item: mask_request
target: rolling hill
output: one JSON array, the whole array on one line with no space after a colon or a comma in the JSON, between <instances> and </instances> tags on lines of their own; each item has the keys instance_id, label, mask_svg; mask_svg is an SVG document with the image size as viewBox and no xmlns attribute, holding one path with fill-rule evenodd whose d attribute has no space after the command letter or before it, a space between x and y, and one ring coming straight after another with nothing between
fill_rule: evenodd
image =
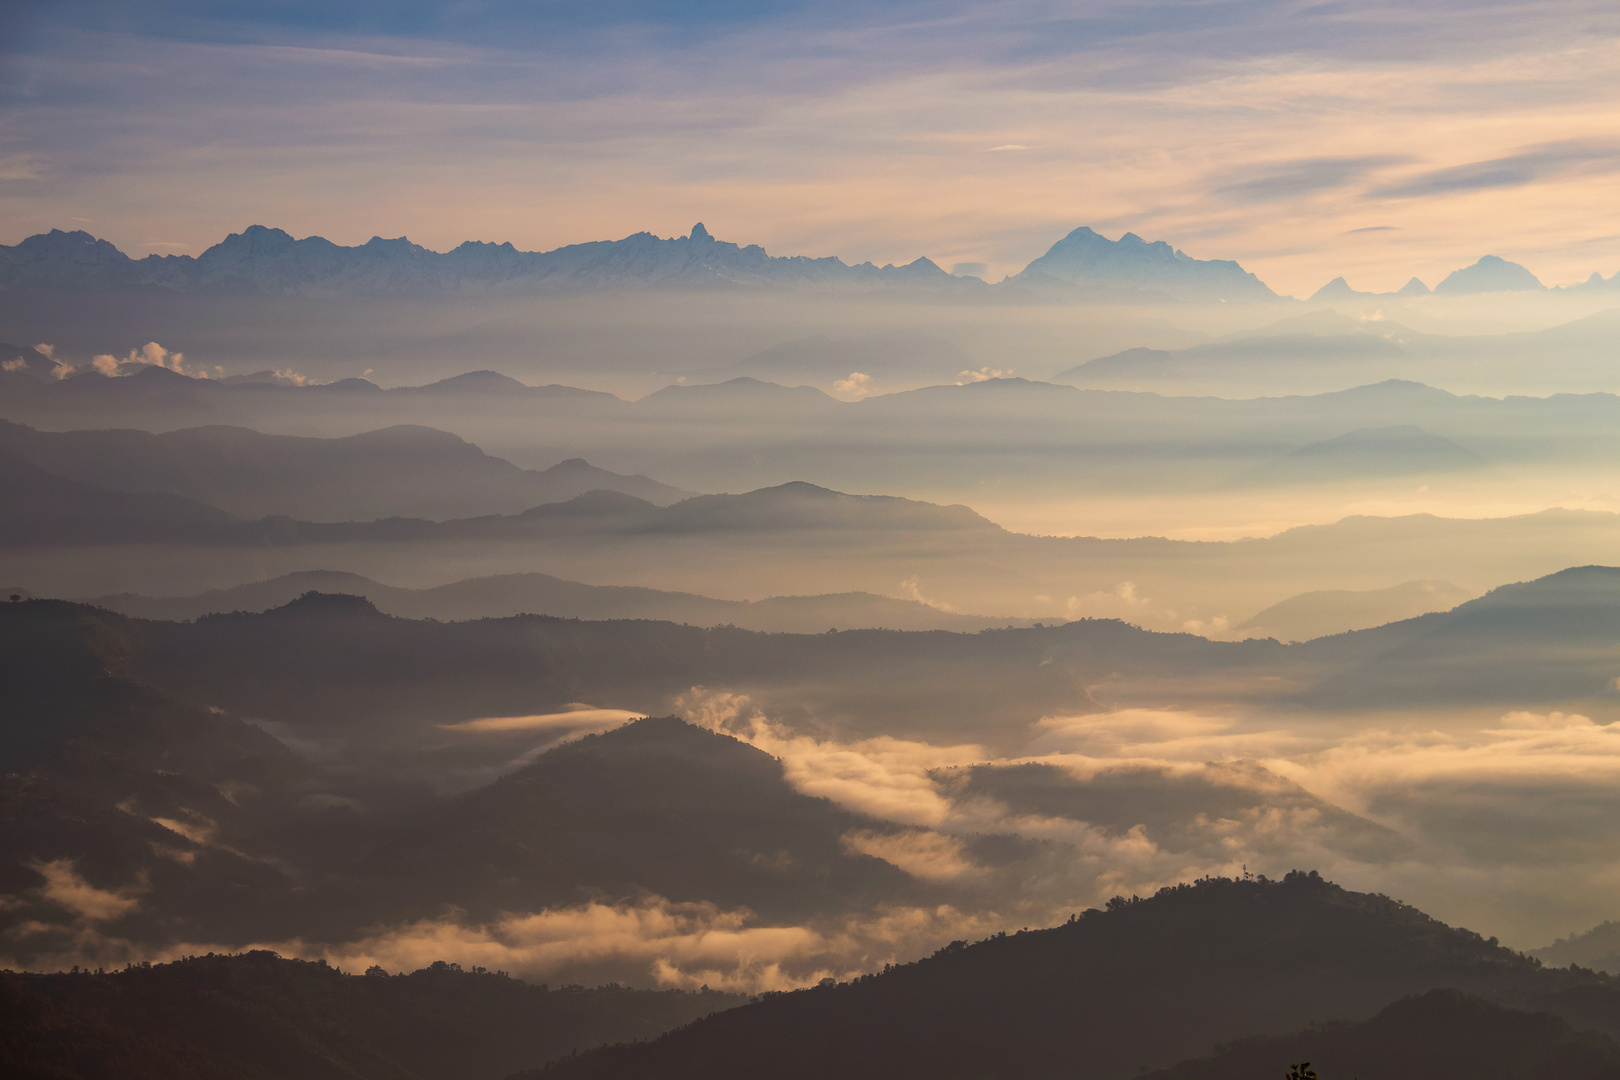
<instances>
[{"instance_id":1,"label":"rolling hill","mask_svg":"<svg viewBox=\"0 0 1620 1080\"><path fill-rule=\"evenodd\" d=\"M1439 987L1464 990L1513 1007L1546 1010L1611 1037L1620 1030L1620 984L1607 977L1552 971L1464 930L1453 929L1386 897L1349 892L1308 873L1292 873L1280 881L1213 879L1166 888L1146 899L1122 898L1057 927L953 945L924 960L844 983L777 996L711 1017L648 1043L607 1048L554 1064L536 1075L557 1079L652 1075L665 1078L796 1077L989 1076L1112 1078L1167 1066L1241 1036L1333 1020L1359 1021L1412 994ZM1487 1016L1511 1022L1498 1031L1541 1032L1521 1049L1555 1048L1560 1040L1587 1048L1586 1060L1613 1068L1613 1044L1602 1038L1572 1039L1567 1027L1486 1010ZM1409 1023L1412 1011L1440 1012L1447 998L1386 1011L1369 1030ZM1450 1029L1465 1040L1483 1025L1464 1023Z\"/></svg>"}]
</instances>

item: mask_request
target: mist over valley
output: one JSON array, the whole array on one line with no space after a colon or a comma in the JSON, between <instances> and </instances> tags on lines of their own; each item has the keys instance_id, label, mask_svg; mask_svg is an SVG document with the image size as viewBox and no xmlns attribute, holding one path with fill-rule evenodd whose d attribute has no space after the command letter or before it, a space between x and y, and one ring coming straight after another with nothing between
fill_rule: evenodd
<instances>
[{"instance_id":1,"label":"mist over valley","mask_svg":"<svg viewBox=\"0 0 1620 1080\"><path fill-rule=\"evenodd\" d=\"M25 1080L784 1080L1249 1080L1620 1080L1620 127L1620 24L1602 3L1006 4L408 4L229 4L0 4L0 1074Z\"/></svg>"}]
</instances>

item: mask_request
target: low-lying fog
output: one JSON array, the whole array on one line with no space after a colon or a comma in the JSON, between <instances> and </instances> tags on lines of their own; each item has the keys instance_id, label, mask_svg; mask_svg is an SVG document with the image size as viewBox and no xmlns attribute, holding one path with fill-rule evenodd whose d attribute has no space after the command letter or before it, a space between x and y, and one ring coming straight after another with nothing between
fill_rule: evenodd
<instances>
[{"instance_id":1,"label":"low-lying fog","mask_svg":"<svg viewBox=\"0 0 1620 1080\"><path fill-rule=\"evenodd\" d=\"M112 296L89 320L0 298L8 334L51 345L39 363L100 364L116 376L5 382L6 535L0 587L175 623L120 623L82 647L219 738L276 762L251 784L214 761L192 777L160 769L114 798L62 763L64 790L96 803L117 857L63 842L29 849L0 904L10 958L27 965L106 964L260 945L353 968L411 969L441 958L549 980L760 990L815 984L1191 878L1310 869L1528 949L1618 915L1620 804L1620 596L1605 571L1492 593L1574 567L1612 565L1620 548L1620 415L1612 304L1597 292L1235 305L1102 306L654 292L605 298L386 301ZM224 889L259 890L263 911L213 904ZM475 370L515 377L405 390ZM308 590L368 597L327 611Z\"/></svg>"}]
</instances>

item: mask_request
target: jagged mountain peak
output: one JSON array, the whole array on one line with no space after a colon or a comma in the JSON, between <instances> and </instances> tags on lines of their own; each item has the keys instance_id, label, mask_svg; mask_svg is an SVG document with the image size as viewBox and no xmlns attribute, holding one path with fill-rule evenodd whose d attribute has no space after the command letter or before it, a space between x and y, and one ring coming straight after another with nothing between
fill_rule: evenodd
<instances>
[{"instance_id":1,"label":"jagged mountain peak","mask_svg":"<svg viewBox=\"0 0 1620 1080\"><path fill-rule=\"evenodd\" d=\"M1073 230L1010 280L1028 285L1059 283L1093 288L1128 289L1159 293L1176 300L1206 302L1276 299L1276 294L1233 260L1196 260L1164 241L1149 242L1130 231L1114 242L1085 225Z\"/></svg>"},{"instance_id":2,"label":"jagged mountain peak","mask_svg":"<svg viewBox=\"0 0 1620 1080\"><path fill-rule=\"evenodd\" d=\"M1494 255L1486 255L1470 266L1452 272L1433 290L1436 295L1467 295L1485 293L1527 291L1543 291L1547 287L1530 271L1521 265Z\"/></svg>"}]
</instances>

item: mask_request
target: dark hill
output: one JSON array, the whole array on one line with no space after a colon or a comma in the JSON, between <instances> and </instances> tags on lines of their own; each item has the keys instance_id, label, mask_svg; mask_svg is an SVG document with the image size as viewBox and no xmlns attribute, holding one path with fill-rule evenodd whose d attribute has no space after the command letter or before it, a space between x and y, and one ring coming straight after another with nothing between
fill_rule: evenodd
<instances>
[{"instance_id":1,"label":"dark hill","mask_svg":"<svg viewBox=\"0 0 1620 1080\"><path fill-rule=\"evenodd\" d=\"M375 882L381 893L414 900L416 911L432 911L435 903L453 903L477 915L652 893L678 901L707 900L728 908L744 905L771 919L792 919L906 897L911 883L904 873L877 859L842 850L839 839L852 827L884 826L792 789L778 760L738 740L668 717L640 721L556 747L522 769L464 797L367 859L358 871Z\"/></svg>"},{"instance_id":2,"label":"dark hill","mask_svg":"<svg viewBox=\"0 0 1620 1080\"><path fill-rule=\"evenodd\" d=\"M343 974L325 965L256 952L239 955L211 955L108 973L0 974L0 1071L19 1080L224 1080L488 1080L606 1042L648 1037L742 1001L736 994L632 990L618 987L549 989L480 970L466 971L443 962L407 975Z\"/></svg>"},{"instance_id":3,"label":"dark hill","mask_svg":"<svg viewBox=\"0 0 1620 1080\"><path fill-rule=\"evenodd\" d=\"M1319 705L1455 702L1527 703L1537 701L1607 698L1613 695L1612 677L1603 666L1620 631L1620 568L1591 566L1568 569L1536 580L1504 586L1448 611L1302 645L1305 654L1337 653L1337 669L1305 695Z\"/></svg>"},{"instance_id":4,"label":"dark hill","mask_svg":"<svg viewBox=\"0 0 1620 1080\"><path fill-rule=\"evenodd\" d=\"M123 494L53 474L26 461L0 454L0 546L69 543L214 543L236 539L241 534L223 511L189 498L171 494Z\"/></svg>"},{"instance_id":5,"label":"dark hill","mask_svg":"<svg viewBox=\"0 0 1620 1080\"><path fill-rule=\"evenodd\" d=\"M1325 1080L1349 1080L1354 1077L1423 1078L1433 1080L1595 1080L1620 1077L1620 1048L1608 1035L1578 1030L1558 1016L1510 1009L1455 990L1436 990L1393 1003L1367 1022L1324 1025L1288 1037L1247 1039L1202 1060L1190 1061L1151 1075L1144 1080L1249 1080L1282 1074L1284 1065L1304 1061Z\"/></svg>"},{"instance_id":6,"label":"dark hill","mask_svg":"<svg viewBox=\"0 0 1620 1080\"><path fill-rule=\"evenodd\" d=\"M1117 900L1057 928L995 937L971 946L953 945L924 960L842 984L777 996L706 1019L647 1044L613 1047L554 1064L541 1074L550 1080L642 1076L664 1080L804 1077L1117 1078L1200 1054L1240 1034L1369 1016L1396 999L1437 987L1456 987L1522 1005L1575 1011L1569 988L1579 983L1587 1024L1620 1030L1620 984L1604 976L1543 972L1537 963L1384 897L1349 892L1313 876L1295 872L1282 881L1213 879L1169 888L1146 900Z\"/></svg>"}]
</instances>

